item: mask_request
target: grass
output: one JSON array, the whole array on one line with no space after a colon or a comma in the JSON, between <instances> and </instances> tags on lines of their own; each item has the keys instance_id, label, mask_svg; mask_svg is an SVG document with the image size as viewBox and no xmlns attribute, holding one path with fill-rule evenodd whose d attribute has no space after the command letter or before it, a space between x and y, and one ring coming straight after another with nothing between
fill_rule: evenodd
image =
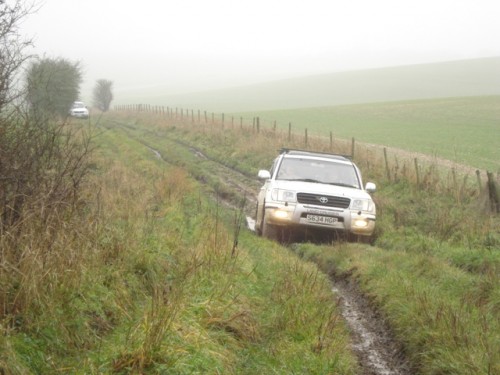
<instances>
[{"instance_id":1,"label":"grass","mask_svg":"<svg viewBox=\"0 0 500 375\"><path fill-rule=\"evenodd\" d=\"M449 175L430 165L422 168L418 187L410 167L391 165L390 180L386 177L385 166L370 151L360 148L355 159L368 177L378 182L379 189L375 195L378 211L376 247L353 244L322 245L302 244L294 246L294 251L306 260L316 262L326 274L348 274L358 281L360 288L378 307L403 343L414 366L423 374L447 373L460 374L494 374L500 371L498 367L500 348L498 319L500 288L500 246L499 217L490 212L483 192L479 192L477 187L459 184ZM137 131L148 139L159 143L174 139L198 148L212 158L223 160L248 173L255 173L259 166L268 167L277 149L283 146L299 146L293 142L304 142L295 136L289 141L285 133L270 137L271 131L256 132L255 128L235 129L221 129L220 125L199 128L178 122L173 125L158 117L143 117L137 125ZM311 139L311 148L320 150L329 149L328 140ZM148 125L147 129L139 125L141 121Z\"/></svg>"},{"instance_id":2,"label":"grass","mask_svg":"<svg viewBox=\"0 0 500 375\"><path fill-rule=\"evenodd\" d=\"M361 147L355 157L367 177L380 183L376 197L379 213L376 247L358 245L316 246L305 244L295 247L296 253L237 228L242 212L222 207L220 195L230 195L238 203L238 195L222 190L215 170L195 156L190 148L197 148L209 157L223 162L251 176L260 168L268 167L280 146L299 147L304 143L300 137L266 131L257 134L254 128L221 129L221 125L198 127L189 122L172 123L157 115L117 114L103 120L91 177L88 181L78 223L63 228L71 242L55 241L64 250L70 245L81 252L68 252L37 280L36 297L24 310L4 317L0 323L0 367L7 373L226 373L243 374L266 373L357 374L358 366L349 346L349 334L333 299L327 273L351 273L359 281L361 289L379 306L405 345L415 366L423 373L494 374L498 369L498 335L500 240L498 217L488 212L482 191L468 185L458 190L452 179L424 165L418 188L412 170L391 164L389 180L379 158ZM309 148L328 150L328 140L310 139ZM26 235L26 240L36 250L43 250L43 244ZM158 150L165 160L160 160L151 148ZM42 265L35 256L32 264ZM20 286L6 285L14 290Z\"/></svg>"}]
</instances>

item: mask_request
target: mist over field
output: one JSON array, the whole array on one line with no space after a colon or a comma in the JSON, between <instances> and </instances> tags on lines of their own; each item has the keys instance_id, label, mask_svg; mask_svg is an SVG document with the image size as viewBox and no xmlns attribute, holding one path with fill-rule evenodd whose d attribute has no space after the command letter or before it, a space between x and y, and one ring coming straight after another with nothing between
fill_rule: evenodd
<instances>
[{"instance_id":1,"label":"mist over field","mask_svg":"<svg viewBox=\"0 0 500 375\"><path fill-rule=\"evenodd\" d=\"M351 104L437 98L500 95L500 57L464 60L427 64L410 65L364 70L357 70L306 76L238 87L179 95L164 95L164 87L160 86L141 89L117 91L117 99L123 104L133 104L144 103L156 105L223 112L232 112L302 108Z\"/></svg>"},{"instance_id":2,"label":"mist over field","mask_svg":"<svg viewBox=\"0 0 500 375\"><path fill-rule=\"evenodd\" d=\"M160 105L199 107L215 111L300 107L443 96L491 95L497 93L480 87L483 83L498 87L498 60L490 60L489 65L497 65L496 73L487 67L481 68L473 60L500 56L498 9L498 0L424 0L409 3L396 0L337 2L326 0L255 0L251 2L190 0L161 2L146 0L140 2L109 0L88 0L83 3L75 0L27 0L25 5L36 4L30 15L21 25L19 32L34 41L31 53L38 56L59 57L80 62L83 69L82 100L89 101L93 87L98 79L113 80L115 92L114 105L141 102ZM429 64L470 59L470 64L445 63L434 68Z\"/></svg>"}]
</instances>

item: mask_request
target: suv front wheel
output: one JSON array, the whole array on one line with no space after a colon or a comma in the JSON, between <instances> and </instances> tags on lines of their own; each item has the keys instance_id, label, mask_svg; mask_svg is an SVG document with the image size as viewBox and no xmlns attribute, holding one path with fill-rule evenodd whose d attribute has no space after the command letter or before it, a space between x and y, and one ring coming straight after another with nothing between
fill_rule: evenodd
<instances>
[{"instance_id":1,"label":"suv front wheel","mask_svg":"<svg viewBox=\"0 0 500 375\"><path fill-rule=\"evenodd\" d=\"M267 238L273 240L279 240L278 236L279 230L280 229L276 226L268 223L265 213L264 213L262 221L262 235Z\"/></svg>"}]
</instances>

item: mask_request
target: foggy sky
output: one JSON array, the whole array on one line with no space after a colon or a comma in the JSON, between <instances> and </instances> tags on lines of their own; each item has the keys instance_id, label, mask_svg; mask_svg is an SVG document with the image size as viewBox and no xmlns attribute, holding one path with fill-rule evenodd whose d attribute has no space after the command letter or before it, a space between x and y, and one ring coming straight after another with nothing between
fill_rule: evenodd
<instances>
[{"instance_id":1,"label":"foggy sky","mask_svg":"<svg viewBox=\"0 0 500 375\"><path fill-rule=\"evenodd\" d=\"M171 0L167 1L153 0L38 0L39 10L25 19L21 26L22 35L32 38L36 47L28 52L48 57L61 57L82 63L84 76L82 99L87 100L97 79L104 78L114 81L115 103L119 103L120 93L160 85L168 95L220 88L320 73L493 56L500 56L500 2L496 0L341 0Z\"/></svg>"}]
</instances>

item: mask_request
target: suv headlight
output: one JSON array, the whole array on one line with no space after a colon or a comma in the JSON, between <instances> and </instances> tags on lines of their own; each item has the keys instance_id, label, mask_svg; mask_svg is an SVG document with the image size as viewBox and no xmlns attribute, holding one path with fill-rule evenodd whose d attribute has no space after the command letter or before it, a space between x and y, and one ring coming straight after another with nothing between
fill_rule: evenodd
<instances>
[{"instance_id":1,"label":"suv headlight","mask_svg":"<svg viewBox=\"0 0 500 375\"><path fill-rule=\"evenodd\" d=\"M279 189L273 189L271 193L271 197L274 201L295 202L296 202L296 194L294 191Z\"/></svg>"},{"instance_id":2,"label":"suv headlight","mask_svg":"<svg viewBox=\"0 0 500 375\"><path fill-rule=\"evenodd\" d=\"M372 212L374 209L374 204L372 200L360 199L356 199L352 201L351 208L353 210L359 211Z\"/></svg>"}]
</instances>

